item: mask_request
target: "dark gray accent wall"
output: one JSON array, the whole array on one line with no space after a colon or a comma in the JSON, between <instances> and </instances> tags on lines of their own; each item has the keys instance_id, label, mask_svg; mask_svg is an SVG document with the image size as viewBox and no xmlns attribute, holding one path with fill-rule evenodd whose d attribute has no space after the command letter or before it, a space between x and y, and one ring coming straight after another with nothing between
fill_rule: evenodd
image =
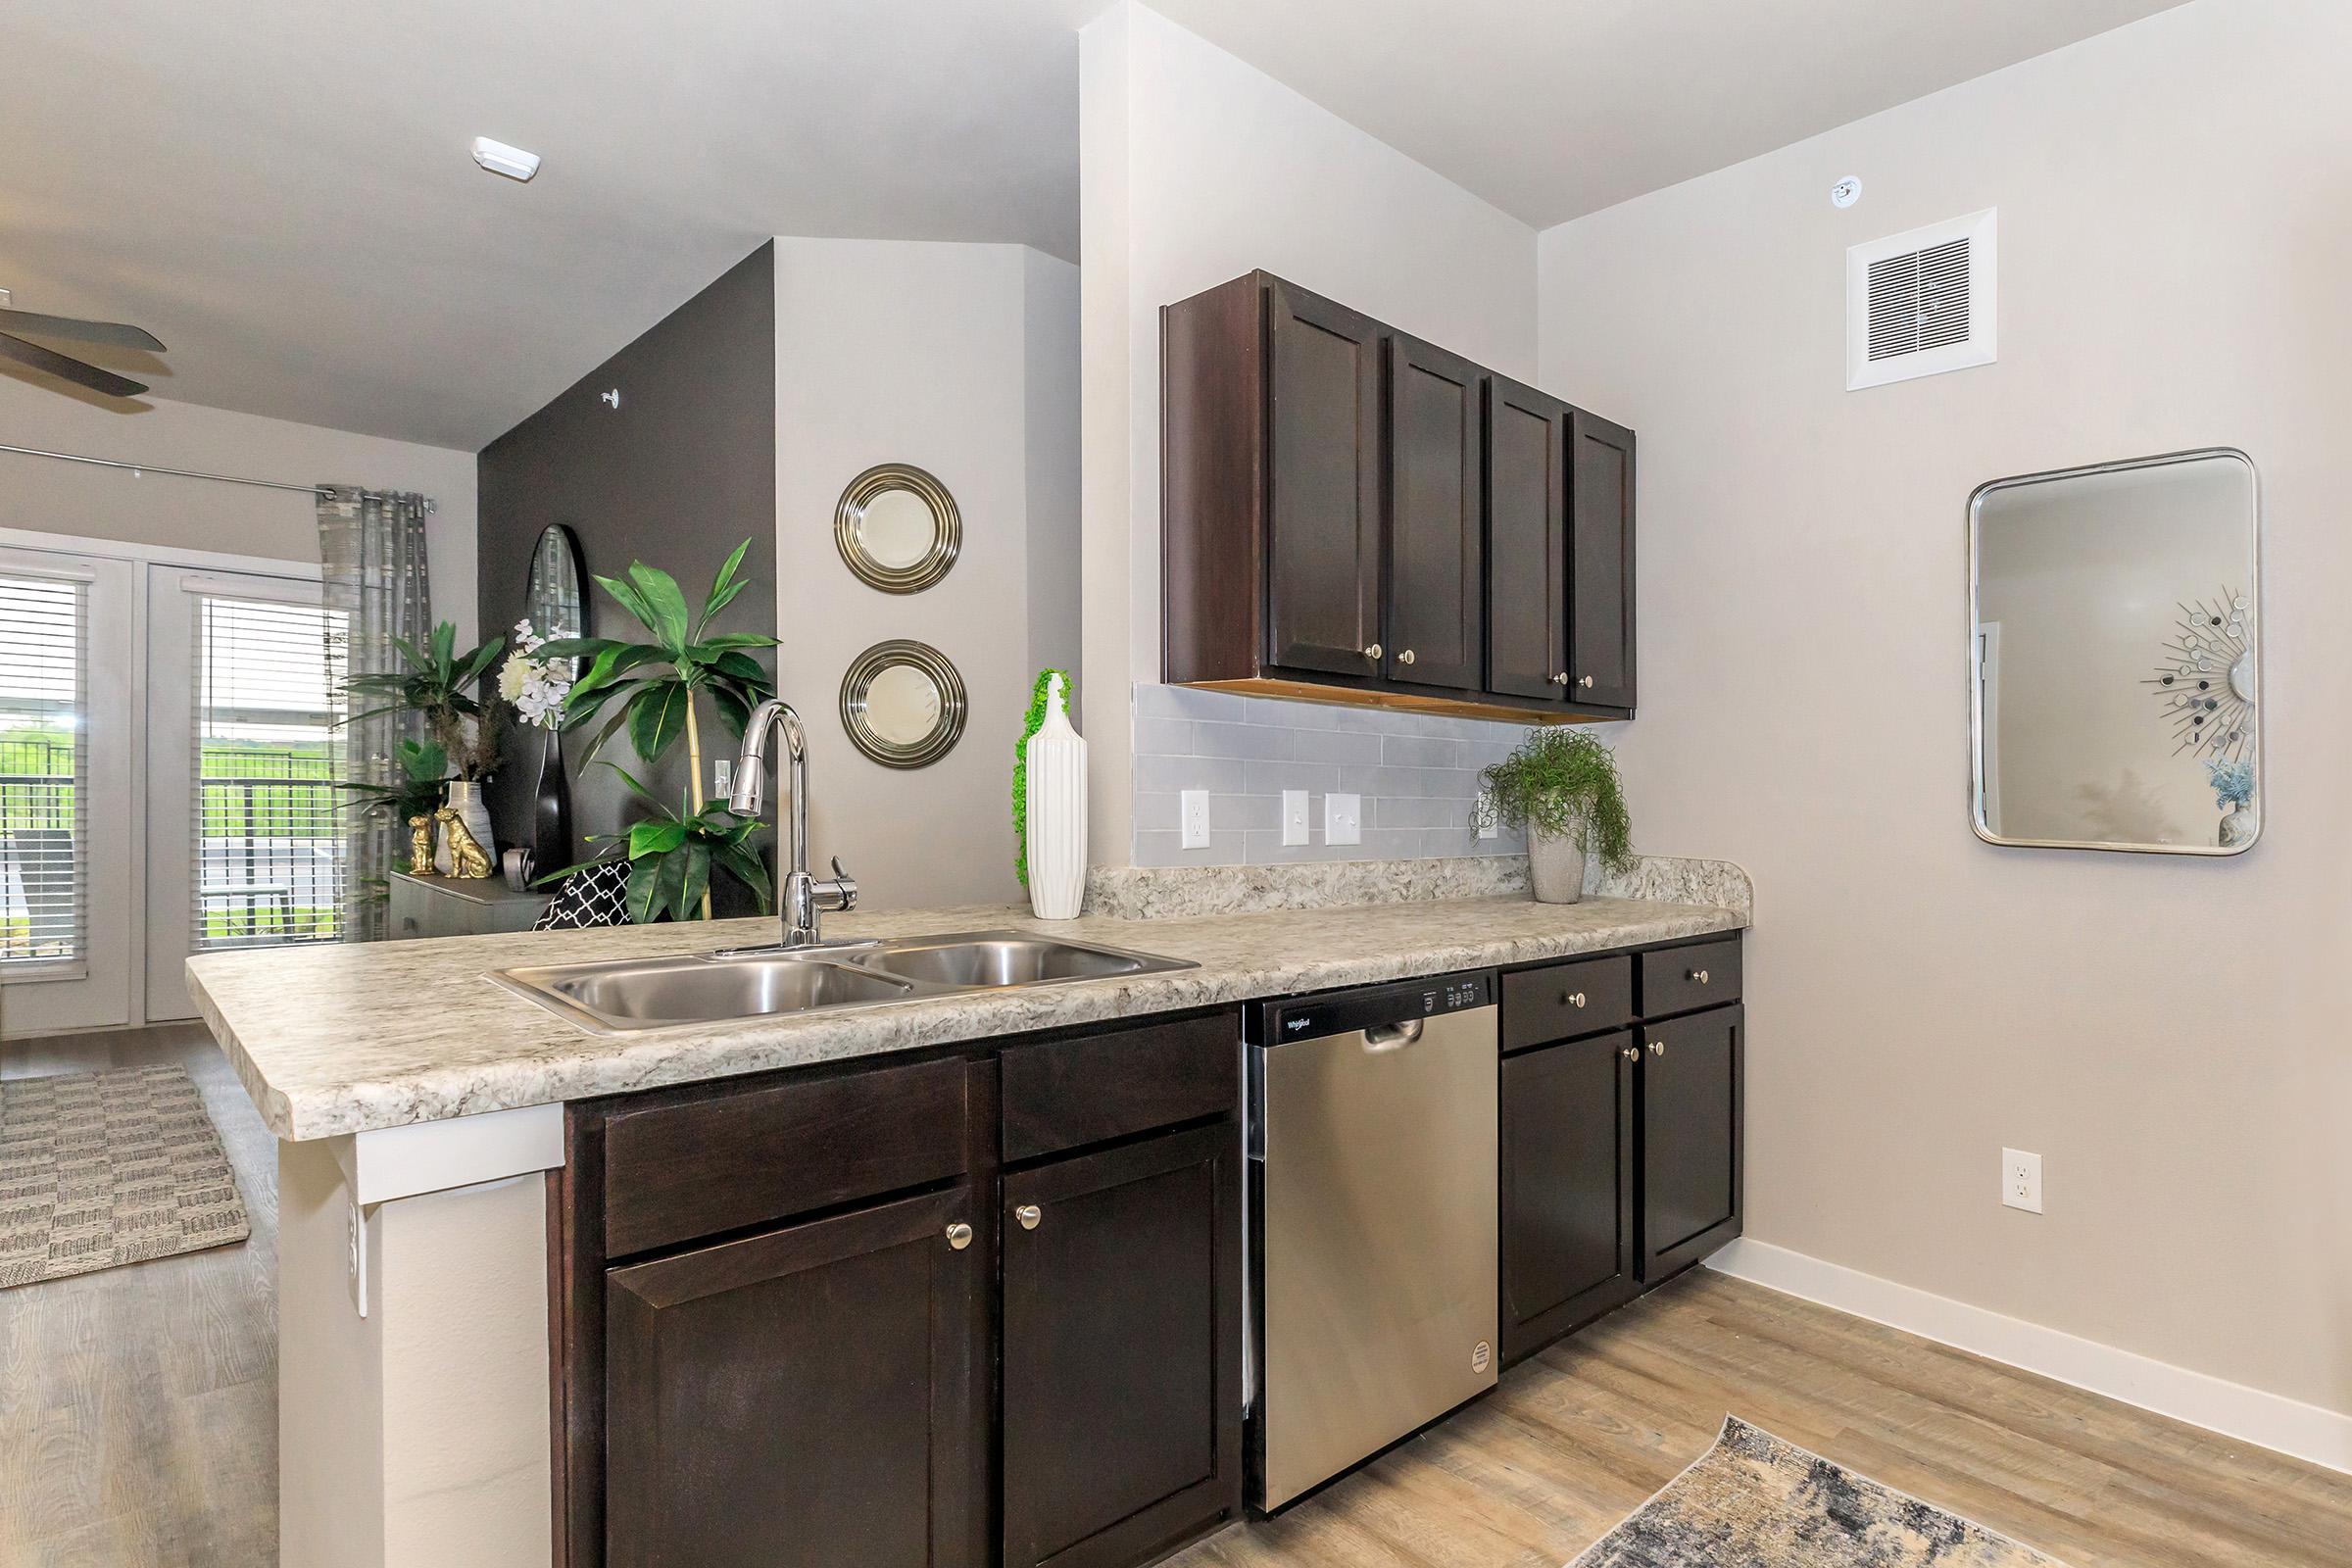
<instances>
[{"instance_id":1,"label":"dark gray accent wall","mask_svg":"<svg viewBox=\"0 0 2352 1568\"><path fill-rule=\"evenodd\" d=\"M694 603L738 541L752 540L743 569L756 581L720 616L720 629L775 634L776 491L774 249L763 244L685 304L478 455L479 608L484 636L508 632L521 613L531 550L544 526L564 522L575 531L589 574L618 577L636 560L671 572ZM573 791L575 836L613 831L633 815L625 789L607 767L583 766L584 735L565 739ZM516 732L488 798L502 844L525 834L541 750L537 732ZM621 763L667 800L676 801L688 780L683 742L654 777L641 771L622 735L601 754ZM635 624L593 581L588 586L588 633L631 638ZM732 740L705 708L706 790L709 756L731 750ZM617 389L617 410L602 399Z\"/></svg>"}]
</instances>

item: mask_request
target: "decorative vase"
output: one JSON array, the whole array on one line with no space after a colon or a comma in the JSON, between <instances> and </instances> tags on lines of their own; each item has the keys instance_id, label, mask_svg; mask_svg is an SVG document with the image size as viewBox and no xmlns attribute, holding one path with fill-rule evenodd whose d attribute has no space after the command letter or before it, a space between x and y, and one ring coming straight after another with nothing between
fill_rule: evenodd
<instances>
[{"instance_id":1,"label":"decorative vase","mask_svg":"<svg viewBox=\"0 0 2352 1568\"><path fill-rule=\"evenodd\" d=\"M1047 711L1039 729L1026 743L1026 858L1029 895L1034 914L1043 919L1073 919L1079 914L1085 891L1087 837L1087 744L1069 723L1063 680L1057 674L1049 680Z\"/></svg>"},{"instance_id":2,"label":"decorative vase","mask_svg":"<svg viewBox=\"0 0 2352 1568\"><path fill-rule=\"evenodd\" d=\"M494 832L479 781L459 779L448 782L445 805L456 810L468 831L487 853L493 853ZM437 873L443 876L455 875L456 868L447 834L442 832L437 838L434 865Z\"/></svg>"},{"instance_id":3,"label":"decorative vase","mask_svg":"<svg viewBox=\"0 0 2352 1568\"><path fill-rule=\"evenodd\" d=\"M559 730L544 730L543 754L533 804L530 841L534 865L553 871L573 864L571 813L567 780Z\"/></svg>"},{"instance_id":4,"label":"decorative vase","mask_svg":"<svg viewBox=\"0 0 2352 1568\"><path fill-rule=\"evenodd\" d=\"M1530 878L1536 901L1552 904L1573 904L1582 900L1588 854L1571 834L1553 834L1531 825L1528 838Z\"/></svg>"},{"instance_id":5,"label":"decorative vase","mask_svg":"<svg viewBox=\"0 0 2352 1568\"><path fill-rule=\"evenodd\" d=\"M2246 805L2236 805L2222 817L2219 828L2218 845L2222 848L2235 848L2251 842L2255 834L2256 820L2254 812Z\"/></svg>"}]
</instances>

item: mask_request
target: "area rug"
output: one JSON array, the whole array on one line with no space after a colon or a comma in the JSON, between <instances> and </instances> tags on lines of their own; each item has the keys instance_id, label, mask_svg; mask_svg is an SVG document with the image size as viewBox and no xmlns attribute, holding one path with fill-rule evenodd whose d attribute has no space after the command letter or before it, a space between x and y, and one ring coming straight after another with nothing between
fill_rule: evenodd
<instances>
[{"instance_id":1,"label":"area rug","mask_svg":"<svg viewBox=\"0 0 2352 1568\"><path fill-rule=\"evenodd\" d=\"M220 1141L195 1086L181 1066L167 1065L0 1082L0 1289L240 1242L249 1236L249 1220Z\"/></svg>"},{"instance_id":2,"label":"area rug","mask_svg":"<svg viewBox=\"0 0 2352 1568\"><path fill-rule=\"evenodd\" d=\"M1568 1568L2060 1568L2054 1559L1939 1508L1856 1474L1734 1417L1728 1417L1713 1447L1575 1561Z\"/></svg>"}]
</instances>

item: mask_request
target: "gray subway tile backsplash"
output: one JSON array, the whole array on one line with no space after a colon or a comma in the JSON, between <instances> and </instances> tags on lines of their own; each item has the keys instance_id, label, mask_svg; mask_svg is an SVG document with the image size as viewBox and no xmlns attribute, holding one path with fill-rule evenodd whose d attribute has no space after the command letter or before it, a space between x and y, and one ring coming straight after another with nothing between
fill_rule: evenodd
<instances>
[{"instance_id":1,"label":"gray subway tile backsplash","mask_svg":"<svg viewBox=\"0 0 2352 1568\"><path fill-rule=\"evenodd\" d=\"M1135 847L1138 865L1274 863L1301 860L1430 858L1524 853L1524 841L1516 833L1479 840L1468 825L1480 768L1507 755L1527 733L1524 725L1450 716L1295 702L1146 684L1135 690ZM1362 796L1361 843L1335 847L1323 843L1324 797L1335 790ZM1210 791L1211 844L1205 851L1181 848L1178 792L1187 788ZM1304 846L1280 843L1280 794L1293 789L1309 792L1310 839Z\"/></svg>"}]
</instances>

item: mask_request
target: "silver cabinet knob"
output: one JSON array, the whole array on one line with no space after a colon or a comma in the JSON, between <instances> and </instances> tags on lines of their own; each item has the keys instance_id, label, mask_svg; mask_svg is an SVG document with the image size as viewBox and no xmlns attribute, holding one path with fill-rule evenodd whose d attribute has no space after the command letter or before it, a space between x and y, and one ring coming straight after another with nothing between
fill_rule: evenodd
<instances>
[{"instance_id":1,"label":"silver cabinet knob","mask_svg":"<svg viewBox=\"0 0 2352 1568\"><path fill-rule=\"evenodd\" d=\"M1653 1055L1662 1057L1666 1053L1666 1042L1652 1040L1647 1047Z\"/></svg>"},{"instance_id":2,"label":"silver cabinet knob","mask_svg":"<svg viewBox=\"0 0 2352 1568\"><path fill-rule=\"evenodd\" d=\"M1575 993L1562 993L1560 1000L1562 1004L1582 1008L1586 1006L1587 1001L1586 995L1580 991Z\"/></svg>"},{"instance_id":3,"label":"silver cabinet knob","mask_svg":"<svg viewBox=\"0 0 2352 1568\"><path fill-rule=\"evenodd\" d=\"M1364 657L1369 660L1377 660L1382 657L1383 649L1379 643L1375 642L1366 646L1363 650Z\"/></svg>"},{"instance_id":4,"label":"silver cabinet knob","mask_svg":"<svg viewBox=\"0 0 2352 1568\"><path fill-rule=\"evenodd\" d=\"M1709 983L1708 971L1704 969L1695 969L1688 972L1688 978L1703 986Z\"/></svg>"},{"instance_id":5,"label":"silver cabinet knob","mask_svg":"<svg viewBox=\"0 0 2352 1568\"><path fill-rule=\"evenodd\" d=\"M1415 662L1415 656L1412 649L1401 650L1397 657L1398 662L1405 665L1412 665Z\"/></svg>"},{"instance_id":6,"label":"silver cabinet knob","mask_svg":"<svg viewBox=\"0 0 2352 1568\"><path fill-rule=\"evenodd\" d=\"M1550 679L1553 684L1564 687L1570 684L1571 678L1567 672L1562 671L1553 674Z\"/></svg>"},{"instance_id":7,"label":"silver cabinet knob","mask_svg":"<svg viewBox=\"0 0 2352 1568\"><path fill-rule=\"evenodd\" d=\"M950 1224L945 1231L946 1239L953 1250L961 1250L969 1248L974 1236L972 1228L968 1223L957 1221Z\"/></svg>"},{"instance_id":8,"label":"silver cabinet knob","mask_svg":"<svg viewBox=\"0 0 2352 1568\"><path fill-rule=\"evenodd\" d=\"M1034 1231L1042 1221L1042 1211L1038 1204L1021 1204L1014 1209L1014 1217L1024 1231Z\"/></svg>"},{"instance_id":9,"label":"silver cabinet knob","mask_svg":"<svg viewBox=\"0 0 2352 1568\"><path fill-rule=\"evenodd\" d=\"M1641 1048L1637 1045L1629 1045L1621 1048L1620 1054L1627 1062L1638 1062L1641 1055Z\"/></svg>"},{"instance_id":10,"label":"silver cabinet knob","mask_svg":"<svg viewBox=\"0 0 2352 1568\"><path fill-rule=\"evenodd\" d=\"M1581 677L1577 684L1583 688L1592 688L1594 684L1594 677L1589 674Z\"/></svg>"}]
</instances>

